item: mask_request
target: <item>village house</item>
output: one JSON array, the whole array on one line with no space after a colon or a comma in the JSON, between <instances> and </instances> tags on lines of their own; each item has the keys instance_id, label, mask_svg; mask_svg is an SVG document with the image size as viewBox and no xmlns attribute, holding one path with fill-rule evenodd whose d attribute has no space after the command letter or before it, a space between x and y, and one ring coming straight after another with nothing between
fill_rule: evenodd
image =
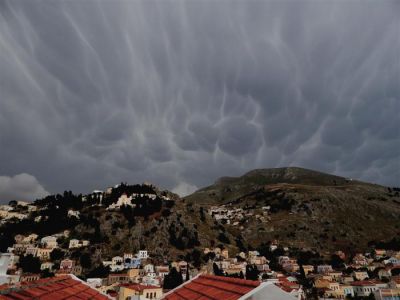
<instances>
[{"instance_id":1,"label":"village house","mask_svg":"<svg viewBox=\"0 0 400 300\"><path fill-rule=\"evenodd\" d=\"M69 211L68 209L67 216L70 217L74 217L78 219L80 218L80 213L79 211L75 211L71 209Z\"/></svg>"},{"instance_id":2,"label":"village house","mask_svg":"<svg viewBox=\"0 0 400 300\"><path fill-rule=\"evenodd\" d=\"M400 289L380 289L373 292L375 300L395 300L400 299Z\"/></svg>"},{"instance_id":3,"label":"village house","mask_svg":"<svg viewBox=\"0 0 400 300\"><path fill-rule=\"evenodd\" d=\"M139 250L139 251L137 255L139 259L145 259L149 258L148 251L146 250Z\"/></svg>"},{"instance_id":4,"label":"village house","mask_svg":"<svg viewBox=\"0 0 400 300\"><path fill-rule=\"evenodd\" d=\"M0 210L0 219L3 219L2 222L8 220L15 218L21 220L25 219L29 216L27 214L17 213L18 212L8 211Z\"/></svg>"},{"instance_id":5,"label":"village house","mask_svg":"<svg viewBox=\"0 0 400 300\"><path fill-rule=\"evenodd\" d=\"M54 265L54 263L50 262L45 262L41 264L40 268L43 272L43 270L48 269L50 271L52 271L52 269Z\"/></svg>"},{"instance_id":6,"label":"village house","mask_svg":"<svg viewBox=\"0 0 400 300\"><path fill-rule=\"evenodd\" d=\"M389 284L390 288L395 289L400 289L400 276L393 276L390 281Z\"/></svg>"},{"instance_id":7,"label":"village house","mask_svg":"<svg viewBox=\"0 0 400 300\"><path fill-rule=\"evenodd\" d=\"M139 269L135 268L137 269L130 269L126 271L126 273L129 279L129 282L137 282L139 277L140 277L141 274L141 270L143 269Z\"/></svg>"},{"instance_id":8,"label":"village house","mask_svg":"<svg viewBox=\"0 0 400 300\"><path fill-rule=\"evenodd\" d=\"M170 270L168 265L159 265L161 266L156 266L155 269L157 276L158 276L162 279L164 279L165 276L168 275L168 274Z\"/></svg>"},{"instance_id":9,"label":"village house","mask_svg":"<svg viewBox=\"0 0 400 300\"><path fill-rule=\"evenodd\" d=\"M338 286L338 283L330 281L330 280L325 279L321 278L317 278L314 282L314 286L318 289L331 289L331 287Z\"/></svg>"},{"instance_id":10,"label":"village house","mask_svg":"<svg viewBox=\"0 0 400 300\"><path fill-rule=\"evenodd\" d=\"M131 281L131 279L127 273L110 273L108 277L108 285L112 285L118 283L130 283Z\"/></svg>"},{"instance_id":11,"label":"village house","mask_svg":"<svg viewBox=\"0 0 400 300\"><path fill-rule=\"evenodd\" d=\"M142 284L147 285L160 286L162 281L160 277L155 277L147 275L146 275L141 278Z\"/></svg>"},{"instance_id":12,"label":"village house","mask_svg":"<svg viewBox=\"0 0 400 300\"><path fill-rule=\"evenodd\" d=\"M53 249L43 248L37 248L36 256L42 261L45 261L50 259L50 253L51 253Z\"/></svg>"},{"instance_id":13,"label":"village house","mask_svg":"<svg viewBox=\"0 0 400 300\"><path fill-rule=\"evenodd\" d=\"M85 247L89 245L89 241L85 240L71 239L69 242L69 247L67 248L71 249Z\"/></svg>"},{"instance_id":14,"label":"village house","mask_svg":"<svg viewBox=\"0 0 400 300\"><path fill-rule=\"evenodd\" d=\"M39 248L31 245L27 246L29 247L26 247L25 251L25 255L28 255L37 256L38 249Z\"/></svg>"},{"instance_id":15,"label":"village house","mask_svg":"<svg viewBox=\"0 0 400 300\"><path fill-rule=\"evenodd\" d=\"M137 205L133 204L132 203L132 195L128 197L126 193L124 193L118 198L117 202L112 204L107 207L107 210L110 210L120 208L120 207L126 205L124 206L129 206L134 207Z\"/></svg>"},{"instance_id":16,"label":"village house","mask_svg":"<svg viewBox=\"0 0 400 300\"><path fill-rule=\"evenodd\" d=\"M351 275L358 281L362 281L368 279L369 277L368 273L365 271L360 271L354 270L356 271L353 271Z\"/></svg>"},{"instance_id":17,"label":"village house","mask_svg":"<svg viewBox=\"0 0 400 300\"><path fill-rule=\"evenodd\" d=\"M391 268L389 267L384 267L386 268L382 268L378 270L377 274L379 279L388 278L392 277L391 276Z\"/></svg>"},{"instance_id":18,"label":"village house","mask_svg":"<svg viewBox=\"0 0 400 300\"><path fill-rule=\"evenodd\" d=\"M378 259L382 258L386 256L386 250L384 249L375 249L375 257Z\"/></svg>"},{"instance_id":19,"label":"village house","mask_svg":"<svg viewBox=\"0 0 400 300\"><path fill-rule=\"evenodd\" d=\"M0 285L3 284L8 283L9 281L9 276L7 273L8 268L10 263L11 257L12 254L8 253L0 253Z\"/></svg>"},{"instance_id":20,"label":"village house","mask_svg":"<svg viewBox=\"0 0 400 300\"><path fill-rule=\"evenodd\" d=\"M250 264L261 265L265 264L269 261L263 256L257 256L255 257L251 257L249 258L249 262Z\"/></svg>"},{"instance_id":21,"label":"village house","mask_svg":"<svg viewBox=\"0 0 400 300\"><path fill-rule=\"evenodd\" d=\"M352 261L355 266L366 266L368 265L368 261L366 257L363 254L359 253L355 255Z\"/></svg>"},{"instance_id":22,"label":"village house","mask_svg":"<svg viewBox=\"0 0 400 300\"><path fill-rule=\"evenodd\" d=\"M138 284L124 284L120 285L119 290L118 300L135 299L141 299L145 300L150 299L159 299L163 296L163 292L161 287L159 286L148 285Z\"/></svg>"},{"instance_id":23,"label":"village house","mask_svg":"<svg viewBox=\"0 0 400 300\"><path fill-rule=\"evenodd\" d=\"M123 265L124 260L123 257L120 256L116 256L111 259L113 260L111 260L113 265Z\"/></svg>"},{"instance_id":24,"label":"village house","mask_svg":"<svg viewBox=\"0 0 400 300\"><path fill-rule=\"evenodd\" d=\"M324 298L339 298L340 290L340 288L339 283L335 282L329 282L329 280L327 286L324 290Z\"/></svg>"},{"instance_id":25,"label":"village house","mask_svg":"<svg viewBox=\"0 0 400 300\"><path fill-rule=\"evenodd\" d=\"M8 264L7 269L10 270L15 270L17 268L16 265L19 261L19 256L14 254L13 252L9 252L2 254L0 252L0 255L7 255L8 259Z\"/></svg>"},{"instance_id":26,"label":"village house","mask_svg":"<svg viewBox=\"0 0 400 300\"><path fill-rule=\"evenodd\" d=\"M156 274L155 273L155 268L153 264L147 264L144 266L144 270L147 275L152 274L154 274L154 278Z\"/></svg>"},{"instance_id":27,"label":"village house","mask_svg":"<svg viewBox=\"0 0 400 300\"><path fill-rule=\"evenodd\" d=\"M27 236L23 238L22 243L32 243L36 241L38 237L38 235L34 233L30 234Z\"/></svg>"},{"instance_id":28,"label":"village house","mask_svg":"<svg viewBox=\"0 0 400 300\"><path fill-rule=\"evenodd\" d=\"M20 276L20 282L29 282L36 281L40 279L40 274L25 273Z\"/></svg>"},{"instance_id":29,"label":"village house","mask_svg":"<svg viewBox=\"0 0 400 300\"><path fill-rule=\"evenodd\" d=\"M126 259L124 254L124 266L126 269L135 268L139 268L141 264L141 259L131 256L133 257L126 257Z\"/></svg>"},{"instance_id":30,"label":"village house","mask_svg":"<svg viewBox=\"0 0 400 300\"><path fill-rule=\"evenodd\" d=\"M304 273L306 276L311 273L314 272L314 266L312 265L303 265L302 268L303 266Z\"/></svg>"},{"instance_id":31,"label":"village house","mask_svg":"<svg viewBox=\"0 0 400 300\"><path fill-rule=\"evenodd\" d=\"M354 297L354 290L352 286L348 284L340 284L338 293L337 294L341 299L345 299L349 297Z\"/></svg>"},{"instance_id":32,"label":"village house","mask_svg":"<svg viewBox=\"0 0 400 300\"><path fill-rule=\"evenodd\" d=\"M93 288L97 288L96 289L101 287L104 283L103 284L103 279L101 278L88 278L87 280L86 278L86 283Z\"/></svg>"},{"instance_id":33,"label":"village house","mask_svg":"<svg viewBox=\"0 0 400 300\"><path fill-rule=\"evenodd\" d=\"M53 236L46 236L41 239L41 243L42 247L52 249L58 247L57 238Z\"/></svg>"},{"instance_id":34,"label":"village house","mask_svg":"<svg viewBox=\"0 0 400 300\"><path fill-rule=\"evenodd\" d=\"M352 286L354 291L354 295L360 297L367 297L375 291L379 289L378 288L376 284L372 281L364 280L362 281L355 281L350 285Z\"/></svg>"},{"instance_id":35,"label":"village house","mask_svg":"<svg viewBox=\"0 0 400 300\"><path fill-rule=\"evenodd\" d=\"M354 276L348 275L343 275L341 279L341 283L346 284L350 284L351 282L355 281L353 277Z\"/></svg>"},{"instance_id":36,"label":"village house","mask_svg":"<svg viewBox=\"0 0 400 300\"><path fill-rule=\"evenodd\" d=\"M333 269L331 265L318 265L317 268L317 272L320 274L328 273L333 271Z\"/></svg>"},{"instance_id":37,"label":"village house","mask_svg":"<svg viewBox=\"0 0 400 300\"><path fill-rule=\"evenodd\" d=\"M386 264L389 264L395 266L399 266L400 264L400 259L394 256L390 257L389 259L382 261Z\"/></svg>"},{"instance_id":38,"label":"village house","mask_svg":"<svg viewBox=\"0 0 400 300\"><path fill-rule=\"evenodd\" d=\"M0 205L0 211L11 211L15 209L12 207L13 206L8 205Z\"/></svg>"},{"instance_id":39,"label":"village house","mask_svg":"<svg viewBox=\"0 0 400 300\"><path fill-rule=\"evenodd\" d=\"M338 281L336 282L340 281L343 275L344 274L340 271L333 271L331 272L330 272L326 274L323 275L325 276L329 276L331 281Z\"/></svg>"},{"instance_id":40,"label":"village house","mask_svg":"<svg viewBox=\"0 0 400 300\"><path fill-rule=\"evenodd\" d=\"M74 261L70 259L65 259L61 261L60 264L59 270L61 271L65 271L67 273L71 273L73 268L75 265L75 261Z\"/></svg>"}]
</instances>

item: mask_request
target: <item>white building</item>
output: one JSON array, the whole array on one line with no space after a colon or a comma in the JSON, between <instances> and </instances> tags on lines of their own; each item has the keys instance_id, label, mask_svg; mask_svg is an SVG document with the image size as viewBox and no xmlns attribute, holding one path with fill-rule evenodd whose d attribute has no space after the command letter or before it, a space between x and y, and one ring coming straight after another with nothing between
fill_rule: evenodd
<instances>
[{"instance_id":1,"label":"white building","mask_svg":"<svg viewBox=\"0 0 400 300\"><path fill-rule=\"evenodd\" d=\"M53 236L46 236L41 239L41 245L46 248L52 249L58 247L57 238Z\"/></svg>"},{"instance_id":2,"label":"white building","mask_svg":"<svg viewBox=\"0 0 400 300\"><path fill-rule=\"evenodd\" d=\"M353 286L354 293L356 296L361 297L367 297L374 292L380 288L373 282L364 280L366 281L358 281L351 283L352 288Z\"/></svg>"},{"instance_id":3,"label":"white building","mask_svg":"<svg viewBox=\"0 0 400 300\"><path fill-rule=\"evenodd\" d=\"M52 262L44 262L43 264L42 262L40 269L42 270L49 269L47 270L52 271L52 269L54 265Z\"/></svg>"},{"instance_id":4,"label":"white building","mask_svg":"<svg viewBox=\"0 0 400 300\"><path fill-rule=\"evenodd\" d=\"M10 280L9 276L7 274L8 267L10 263L12 254L8 253L3 253L1 254L0 255L0 284L8 283Z\"/></svg>"},{"instance_id":5,"label":"white building","mask_svg":"<svg viewBox=\"0 0 400 300\"><path fill-rule=\"evenodd\" d=\"M148 256L148 251L146 250L139 250L138 255L137 255L139 259L146 259L150 256Z\"/></svg>"},{"instance_id":6,"label":"white building","mask_svg":"<svg viewBox=\"0 0 400 300\"><path fill-rule=\"evenodd\" d=\"M68 214L67 212L68 217L74 217L78 219L80 218L80 213L79 211L75 211L70 209L69 211L68 209Z\"/></svg>"},{"instance_id":7,"label":"white building","mask_svg":"<svg viewBox=\"0 0 400 300\"><path fill-rule=\"evenodd\" d=\"M79 248L84 247L89 245L89 241L85 240L71 239L69 243L69 249L75 248Z\"/></svg>"}]
</instances>

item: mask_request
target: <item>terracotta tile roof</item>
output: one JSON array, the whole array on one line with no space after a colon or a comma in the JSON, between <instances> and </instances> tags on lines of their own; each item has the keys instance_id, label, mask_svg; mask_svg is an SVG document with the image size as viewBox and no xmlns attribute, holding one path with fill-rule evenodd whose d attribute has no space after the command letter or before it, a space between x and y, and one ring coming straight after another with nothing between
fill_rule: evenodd
<instances>
[{"instance_id":1,"label":"terracotta tile roof","mask_svg":"<svg viewBox=\"0 0 400 300\"><path fill-rule=\"evenodd\" d=\"M48 278L30 282L25 282L18 285L12 285L2 286L0 293L0 300L23 300L27 299L48 300L61 300L66 299L71 300L76 299L83 300L87 300L91 299L96 300L110 299L110 298L87 285L82 281L75 277L69 276L58 276L56 277Z\"/></svg>"},{"instance_id":2,"label":"terracotta tile roof","mask_svg":"<svg viewBox=\"0 0 400 300\"><path fill-rule=\"evenodd\" d=\"M208 275L201 275L197 277L166 294L163 299L168 300L218 300L222 299L227 300L236 300L248 293L260 285L260 282L248 280Z\"/></svg>"},{"instance_id":3,"label":"terracotta tile roof","mask_svg":"<svg viewBox=\"0 0 400 300\"><path fill-rule=\"evenodd\" d=\"M372 285L373 286L377 284L373 281L371 280L364 280L362 281L355 281L350 284L353 286L370 286Z\"/></svg>"}]
</instances>

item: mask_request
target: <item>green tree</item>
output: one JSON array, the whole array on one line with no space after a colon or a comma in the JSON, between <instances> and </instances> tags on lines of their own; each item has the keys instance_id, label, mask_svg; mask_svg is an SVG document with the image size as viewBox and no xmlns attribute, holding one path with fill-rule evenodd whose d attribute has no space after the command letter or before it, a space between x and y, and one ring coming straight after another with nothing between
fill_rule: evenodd
<instances>
[{"instance_id":1,"label":"green tree","mask_svg":"<svg viewBox=\"0 0 400 300\"><path fill-rule=\"evenodd\" d=\"M214 275L219 276L224 276L224 272L220 269L216 263L213 263L213 269Z\"/></svg>"},{"instance_id":2,"label":"green tree","mask_svg":"<svg viewBox=\"0 0 400 300\"><path fill-rule=\"evenodd\" d=\"M255 265L247 265L246 268L246 279L251 280L258 280L259 271Z\"/></svg>"},{"instance_id":3,"label":"green tree","mask_svg":"<svg viewBox=\"0 0 400 300\"><path fill-rule=\"evenodd\" d=\"M40 269L41 263L39 258L32 255L27 255L21 257L18 264L18 267L22 268L23 272L28 273L39 273L40 271Z\"/></svg>"},{"instance_id":4,"label":"green tree","mask_svg":"<svg viewBox=\"0 0 400 300\"><path fill-rule=\"evenodd\" d=\"M108 276L110 272L110 269L107 265L107 267L101 264L102 265L100 265L96 267L88 273L88 278L104 278L108 277Z\"/></svg>"},{"instance_id":5,"label":"green tree","mask_svg":"<svg viewBox=\"0 0 400 300\"><path fill-rule=\"evenodd\" d=\"M64 256L64 252L60 249L59 248L55 248L51 251L50 256L51 260L53 261L57 260L61 260Z\"/></svg>"},{"instance_id":6,"label":"green tree","mask_svg":"<svg viewBox=\"0 0 400 300\"><path fill-rule=\"evenodd\" d=\"M183 282L182 274L181 273L177 271L175 267L174 267L170 270L169 274L166 275L164 279L164 284L163 288L169 290L173 289L178 286L182 284Z\"/></svg>"},{"instance_id":7,"label":"green tree","mask_svg":"<svg viewBox=\"0 0 400 300\"><path fill-rule=\"evenodd\" d=\"M81 255L80 259L80 263L82 267L87 269L91 268L92 264L91 258L89 254L87 253L85 253Z\"/></svg>"}]
</instances>

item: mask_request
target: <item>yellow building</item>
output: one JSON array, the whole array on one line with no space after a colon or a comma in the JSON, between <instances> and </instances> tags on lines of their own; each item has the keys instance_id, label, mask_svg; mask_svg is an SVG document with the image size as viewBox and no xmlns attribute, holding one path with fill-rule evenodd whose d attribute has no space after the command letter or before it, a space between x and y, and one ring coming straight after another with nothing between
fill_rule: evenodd
<instances>
[{"instance_id":1,"label":"yellow building","mask_svg":"<svg viewBox=\"0 0 400 300\"><path fill-rule=\"evenodd\" d=\"M130 270L126 270L128 271L126 272L129 278L130 279L132 280L139 276L139 273L140 269L128 269Z\"/></svg>"},{"instance_id":2,"label":"yellow building","mask_svg":"<svg viewBox=\"0 0 400 300\"><path fill-rule=\"evenodd\" d=\"M314 266L312 265L303 265L303 268L305 275L309 275L308 274L313 272L314 270Z\"/></svg>"},{"instance_id":3,"label":"yellow building","mask_svg":"<svg viewBox=\"0 0 400 300\"><path fill-rule=\"evenodd\" d=\"M43 248L38 248L36 254L36 256L40 258L42 261L47 260L51 259L50 258L50 253L51 253L53 249Z\"/></svg>"},{"instance_id":4,"label":"yellow building","mask_svg":"<svg viewBox=\"0 0 400 300\"><path fill-rule=\"evenodd\" d=\"M140 300L156 299L160 299L163 295L162 287L149 285L135 284L126 284L128 285L124 285L120 286L120 288L118 296L118 300L125 300L130 299L131 296L140 296Z\"/></svg>"}]
</instances>

